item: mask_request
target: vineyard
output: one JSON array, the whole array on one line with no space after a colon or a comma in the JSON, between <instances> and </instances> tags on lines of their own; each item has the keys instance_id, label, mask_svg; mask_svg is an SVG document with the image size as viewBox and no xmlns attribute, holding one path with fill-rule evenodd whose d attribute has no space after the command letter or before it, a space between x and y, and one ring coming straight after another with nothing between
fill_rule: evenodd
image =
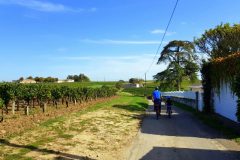
<instances>
[{"instance_id":1,"label":"vineyard","mask_svg":"<svg viewBox=\"0 0 240 160\"><path fill-rule=\"evenodd\" d=\"M2 110L2 116L1 120L5 119L4 118L4 113L8 114L11 111L13 115L18 111L23 110L26 115L29 115L30 110L38 109L41 108L42 112L47 112L47 106L53 107L57 109L60 104L69 107L69 105L75 105L95 100L99 98L111 97L115 95L117 91L115 88L107 86L95 87L84 87L75 85L73 86L54 84L28 84L6 83L2 83L0 86L0 107Z\"/></svg>"}]
</instances>

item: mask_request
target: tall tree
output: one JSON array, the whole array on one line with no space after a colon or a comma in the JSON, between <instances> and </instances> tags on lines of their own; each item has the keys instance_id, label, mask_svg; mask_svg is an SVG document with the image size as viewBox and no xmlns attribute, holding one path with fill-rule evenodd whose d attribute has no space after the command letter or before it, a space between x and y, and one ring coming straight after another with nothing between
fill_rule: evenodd
<instances>
[{"instance_id":1,"label":"tall tree","mask_svg":"<svg viewBox=\"0 0 240 160\"><path fill-rule=\"evenodd\" d=\"M90 80L86 75L82 74L80 74L79 77L79 81L82 82L90 82Z\"/></svg>"},{"instance_id":2,"label":"tall tree","mask_svg":"<svg viewBox=\"0 0 240 160\"><path fill-rule=\"evenodd\" d=\"M129 83L135 84L140 83L141 84L145 81L143 79L135 78L130 78L129 81Z\"/></svg>"},{"instance_id":3,"label":"tall tree","mask_svg":"<svg viewBox=\"0 0 240 160\"><path fill-rule=\"evenodd\" d=\"M198 49L202 52L208 54L209 57L213 59L220 57L225 57L233 53L239 52L240 50L240 24L235 24L231 26L228 22L227 24L222 24L217 26L213 29L206 30L204 34L199 38L195 39L195 43Z\"/></svg>"},{"instance_id":4,"label":"tall tree","mask_svg":"<svg viewBox=\"0 0 240 160\"><path fill-rule=\"evenodd\" d=\"M199 69L195 61L199 58L195 55L195 48L193 43L188 41L181 41L175 40L170 42L166 45L161 53L161 55L158 60L158 64L163 63L168 63L168 67L165 71L161 72L154 76L155 79L164 82L162 83L168 86L172 85L167 81L172 80L169 82L176 82L177 89L180 90L181 88L181 84L183 77L187 77L193 81L196 79L197 75L198 74L196 74ZM163 78L163 77L167 77L168 78Z\"/></svg>"},{"instance_id":5,"label":"tall tree","mask_svg":"<svg viewBox=\"0 0 240 160\"><path fill-rule=\"evenodd\" d=\"M82 74L76 75L68 75L67 79L72 79L76 82L90 82L89 76L88 78L86 75L85 75L81 73Z\"/></svg>"}]
</instances>

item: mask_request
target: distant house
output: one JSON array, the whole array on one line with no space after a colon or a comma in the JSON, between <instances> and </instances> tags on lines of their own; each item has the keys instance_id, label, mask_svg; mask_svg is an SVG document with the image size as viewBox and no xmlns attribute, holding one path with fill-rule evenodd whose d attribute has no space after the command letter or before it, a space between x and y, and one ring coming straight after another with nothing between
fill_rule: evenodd
<instances>
[{"instance_id":1,"label":"distant house","mask_svg":"<svg viewBox=\"0 0 240 160\"><path fill-rule=\"evenodd\" d=\"M126 84L122 87L127 88L139 88L144 86L141 84L137 84L139 83L134 84L128 83L130 84Z\"/></svg>"},{"instance_id":2,"label":"distant house","mask_svg":"<svg viewBox=\"0 0 240 160\"><path fill-rule=\"evenodd\" d=\"M57 83L66 83L64 82L71 83L75 81L72 79L67 79L65 80L58 80Z\"/></svg>"},{"instance_id":3,"label":"distant house","mask_svg":"<svg viewBox=\"0 0 240 160\"><path fill-rule=\"evenodd\" d=\"M21 81L20 82L20 83L25 84L31 84L36 83L36 81L32 79L25 79Z\"/></svg>"},{"instance_id":4,"label":"distant house","mask_svg":"<svg viewBox=\"0 0 240 160\"><path fill-rule=\"evenodd\" d=\"M190 87L189 85L190 91L199 92L203 92L203 88L202 85L191 85Z\"/></svg>"},{"instance_id":5,"label":"distant house","mask_svg":"<svg viewBox=\"0 0 240 160\"><path fill-rule=\"evenodd\" d=\"M66 82L71 83L75 81L72 79L67 79Z\"/></svg>"},{"instance_id":6,"label":"distant house","mask_svg":"<svg viewBox=\"0 0 240 160\"><path fill-rule=\"evenodd\" d=\"M64 80L59 80L55 83L64 83Z\"/></svg>"}]
</instances>

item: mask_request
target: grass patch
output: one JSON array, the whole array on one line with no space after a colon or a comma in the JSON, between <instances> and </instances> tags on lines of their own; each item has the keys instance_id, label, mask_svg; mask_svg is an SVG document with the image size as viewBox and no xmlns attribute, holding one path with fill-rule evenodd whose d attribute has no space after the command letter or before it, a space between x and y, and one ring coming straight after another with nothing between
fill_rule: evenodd
<instances>
[{"instance_id":1,"label":"grass patch","mask_svg":"<svg viewBox=\"0 0 240 160\"><path fill-rule=\"evenodd\" d=\"M47 127L53 126L55 123L64 123L62 122L66 121L66 117L62 116L59 117L50 119L40 124L40 126Z\"/></svg>"},{"instance_id":2,"label":"grass patch","mask_svg":"<svg viewBox=\"0 0 240 160\"><path fill-rule=\"evenodd\" d=\"M32 158L28 157L23 157L22 155L18 154L10 154L12 155L8 155L4 156L4 159L7 160L34 160Z\"/></svg>"},{"instance_id":3,"label":"grass patch","mask_svg":"<svg viewBox=\"0 0 240 160\"><path fill-rule=\"evenodd\" d=\"M213 114L207 114L200 112L197 111L190 106L176 102L174 102L174 106L176 106L184 110L192 113L205 124L218 131L222 134L226 136L226 137L235 141L239 144L240 144L240 134L236 133L238 132L232 128L225 125L223 125L223 123L217 115Z\"/></svg>"},{"instance_id":4,"label":"grass patch","mask_svg":"<svg viewBox=\"0 0 240 160\"><path fill-rule=\"evenodd\" d=\"M72 139L74 136L75 135L65 134L61 134L57 137L67 139Z\"/></svg>"}]
</instances>

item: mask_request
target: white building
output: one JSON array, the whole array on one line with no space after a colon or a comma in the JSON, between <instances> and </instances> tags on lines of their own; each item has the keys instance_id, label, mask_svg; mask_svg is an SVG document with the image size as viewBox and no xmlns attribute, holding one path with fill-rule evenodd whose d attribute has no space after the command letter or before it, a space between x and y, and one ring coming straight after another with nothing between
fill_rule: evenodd
<instances>
[{"instance_id":1,"label":"white building","mask_svg":"<svg viewBox=\"0 0 240 160\"><path fill-rule=\"evenodd\" d=\"M128 83L130 84L126 84L125 83L124 88L139 88L144 86L141 84L137 84L139 83L134 84Z\"/></svg>"},{"instance_id":2,"label":"white building","mask_svg":"<svg viewBox=\"0 0 240 160\"><path fill-rule=\"evenodd\" d=\"M20 82L20 83L25 84L31 84L36 83L36 81L32 79L25 79L21 81Z\"/></svg>"},{"instance_id":3,"label":"white building","mask_svg":"<svg viewBox=\"0 0 240 160\"><path fill-rule=\"evenodd\" d=\"M57 83L65 83L65 82L69 83L73 83L75 81L72 79L67 79L65 80L58 80Z\"/></svg>"}]
</instances>

